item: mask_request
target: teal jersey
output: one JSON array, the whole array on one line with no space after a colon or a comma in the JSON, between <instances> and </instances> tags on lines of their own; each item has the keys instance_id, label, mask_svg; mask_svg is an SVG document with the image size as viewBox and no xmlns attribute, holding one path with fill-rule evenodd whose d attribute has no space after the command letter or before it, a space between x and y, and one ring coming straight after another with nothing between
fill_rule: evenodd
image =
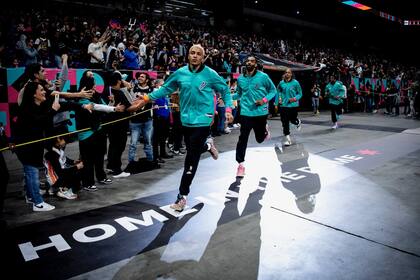
<instances>
[{"instance_id":1,"label":"teal jersey","mask_svg":"<svg viewBox=\"0 0 420 280\"><path fill-rule=\"evenodd\" d=\"M333 86L330 82L326 86L325 92L327 96L329 99L329 104L338 105L342 104L343 102L343 98L345 98L345 90L343 85L342 82L338 81L336 81ZM338 99L336 98L339 97Z\"/></svg>"},{"instance_id":2,"label":"teal jersey","mask_svg":"<svg viewBox=\"0 0 420 280\"><path fill-rule=\"evenodd\" d=\"M216 72L207 66L202 66L197 72L191 71L188 65L179 69L169 76L161 88L153 92L148 96L153 100L169 95L178 90L179 91L180 105L181 121L184 126L195 127L210 126L215 112L215 92L219 92L226 106L232 108L232 100L229 88L223 78L219 76Z\"/></svg>"},{"instance_id":3,"label":"teal jersey","mask_svg":"<svg viewBox=\"0 0 420 280\"><path fill-rule=\"evenodd\" d=\"M280 105L282 107L298 107L299 105L299 101L302 97L302 90L300 85L298 81L294 79L292 79L288 82L287 82L283 80L279 83L278 88L278 92L282 102ZM290 98L296 98L296 101L289 101Z\"/></svg>"},{"instance_id":4,"label":"teal jersey","mask_svg":"<svg viewBox=\"0 0 420 280\"><path fill-rule=\"evenodd\" d=\"M276 89L274 84L267 74L260 71L256 71L254 75L248 76L243 74L239 76L237 86L237 90L233 97L234 100L240 99L241 103L241 107L240 114L244 116L260 116L268 114L268 103L272 98L276 96ZM255 101L260 100L265 98L266 103L260 106L255 105Z\"/></svg>"}]
</instances>

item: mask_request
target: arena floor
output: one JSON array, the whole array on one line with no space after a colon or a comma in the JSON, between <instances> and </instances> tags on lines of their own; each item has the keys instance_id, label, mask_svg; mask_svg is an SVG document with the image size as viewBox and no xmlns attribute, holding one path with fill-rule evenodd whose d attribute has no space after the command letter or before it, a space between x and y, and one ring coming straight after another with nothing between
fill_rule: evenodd
<instances>
[{"instance_id":1,"label":"arena floor","mask_svg":"<svg viewBox=\"0 0 420 280\"><path fill-rule=\"evenodd\" d=\"M35 213L22 197L22 172L17 158L8 151L5 155L12 176L5 205L5 213L10 229L2 240L4 275L29 276L33 279L293 279L420 279L420 138L420 122L402 117L390 117L379 114L345 114L341 128L332 131L328 112L324 112L316 118L309 113L301 113L303 128L300 132L292 131L292 137L297 143L279 150L275 144L281 141L281 121L277 118L270 119L272 140L257 145L252 133L246 156L246 176L242 179L236 177L235 149L239 131L216 138L216 145L219 149L219 159L215 162L208 154L203 155L188 198L188 208L181 213L177 213L168 208L176 196L183 165L183 156L168 159L161 168L114 181L112 185L100 186L97 192L81 192L79 199L73 201L56 198L45 198L57 208L51 212ZM77 144L70 144L66 150L71 157L77 158ZM125 150L123 163L128 158ZM142 154L142 144L137 149Z\"/></svg>"}]
</instances>

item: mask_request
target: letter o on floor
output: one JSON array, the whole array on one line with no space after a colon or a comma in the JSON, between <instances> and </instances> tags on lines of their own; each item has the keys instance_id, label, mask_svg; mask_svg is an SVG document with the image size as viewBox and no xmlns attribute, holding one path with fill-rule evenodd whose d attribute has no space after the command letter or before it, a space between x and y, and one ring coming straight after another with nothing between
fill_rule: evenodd
<instances>
[{"instance_id":1,"label":"letter o on floor","mask_svg":"<svg viewBox=\"0 0 420 280\"><path fill-rule=\"evenodd\" d=\"M96 224L98 225L94 225L82 228L78 230L73 233L73 238L77 241L83 243L88 243L95 242L103 240L112 236L116 233L116 229L112 226L107 224ZM93 237L87 236L86 233L87 232L95 229L99 229L103 231L104 232L100 235Z\"/></svg>"}]
</instances>

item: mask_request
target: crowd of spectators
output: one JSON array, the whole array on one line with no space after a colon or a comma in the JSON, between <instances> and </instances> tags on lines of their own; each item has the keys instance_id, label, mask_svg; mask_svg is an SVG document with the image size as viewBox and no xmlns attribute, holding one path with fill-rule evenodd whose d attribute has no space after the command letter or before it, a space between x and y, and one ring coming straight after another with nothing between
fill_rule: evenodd
<instances>
[{"instance_id":1,"label":"crowd of spectators","mask_svg":"<svg viewBox=\"0 0 420 280\"><path fill-rule=\"evenodd\" d=\"M68 54L68 63L70 68L97 69L115 70L120 69L157 71L167 73L174 71L186 63L187 49L194 43L201 44L206 50L207 55L205 63L225 77L232 73L240 73L243 60L250 53L264 53L276 58L318 67L311 77L310 85L303 84L304 95L309 96L312 86L316 83L321 86L322 95L331 73L338 74L338 79L348 87L351 101L357 111L376 112L380 105L388 109L396 103L409 107L410 100L414 100L416 93L409 90L418 70L415 66L407 65L380 55L366 51L360 52L328 47L328 41L322 46L292 38L280 38L269 33L237 32L217 29L209 25L199 25L187 20L158 18L143 14L123 13L105 16L59 15L49 10L22 10L15 13L12 18L6 10L1 17L1 22L5 23L0 31L0 67L23 67L33 63L40 63L43 67L61 68L61 54ZM368 88L363 82L352 87L351 78L369 78L401 81L395 92L391 92L391 82L380 92L378 84ZM386 94L392 96L397 93L398 98L386 98ZM376 97L369 98L369 93Z\"/></svg>"},{"instance_id":2,"label":"crowd of spectators","mask_svg":"<svg viewBox=\"0 0 420 280\"><path fill-rule=\"evenodd\" d=\"M173 71L185 64L186 50L194 43L200 43L206 49L208 56L206 63L217 71L230 73L240 71L240 66L247 53L266 53L277 58L319 67L321 76L327 80L329 71L338 71L343 82L347 84L351 76L363 78L412 79L416 69L370 53L351 53L346 50L316 46L291 38L274 38L265 34L243 33L235 33L216 29L210 26L196 26L189 21L156 19L144 16L132 17L128 15L107 18L91 16L61 16L45 11L22 11L17 15L3 15L1 22L9 22L7 30L1 30L0 65L4 67L21 67L36 62L40 63L45 67L61 67L60 58L63 53L69 54L69 68L103 68L136 69L166 71Z\"/></svg>"}]
</instances>

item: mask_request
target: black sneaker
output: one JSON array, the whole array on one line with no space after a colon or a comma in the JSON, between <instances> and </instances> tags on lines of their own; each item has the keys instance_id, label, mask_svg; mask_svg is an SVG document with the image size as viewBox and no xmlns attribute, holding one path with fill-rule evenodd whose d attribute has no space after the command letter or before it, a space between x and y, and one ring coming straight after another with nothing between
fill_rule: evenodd
<instances>
[{"instance_id":1,"label":"black sneaker","mask_svg":"<svg viewBox=\"0 0 420 280\"><path fill-rule=\"evenodd\" d=\"M171 150L171 153L175 156L185 155L186 151L181 149L179 150Z\"/></svg>"},{"instance_id":2,"label":"black sneaker","mask_svg":"<svg viewBox=\"0 0 420 280\"><path fill-rule=\"evenodd\" d=\"M97 181L101 184L105 185L112 184L113 181L111 180L113 179L107 178Z\"/></svg>"},{"instance_id":3,"label":"black sneaker","mask_svg":"<svg viewBox=\"0 0 420 280\"><path fill-rule=\"evenodd\" d=\"M84 187L84 190L92 192L96 191L99 189L94 185L90 185L92 186L88 186Z\"/></svg>"}]
</instances>

